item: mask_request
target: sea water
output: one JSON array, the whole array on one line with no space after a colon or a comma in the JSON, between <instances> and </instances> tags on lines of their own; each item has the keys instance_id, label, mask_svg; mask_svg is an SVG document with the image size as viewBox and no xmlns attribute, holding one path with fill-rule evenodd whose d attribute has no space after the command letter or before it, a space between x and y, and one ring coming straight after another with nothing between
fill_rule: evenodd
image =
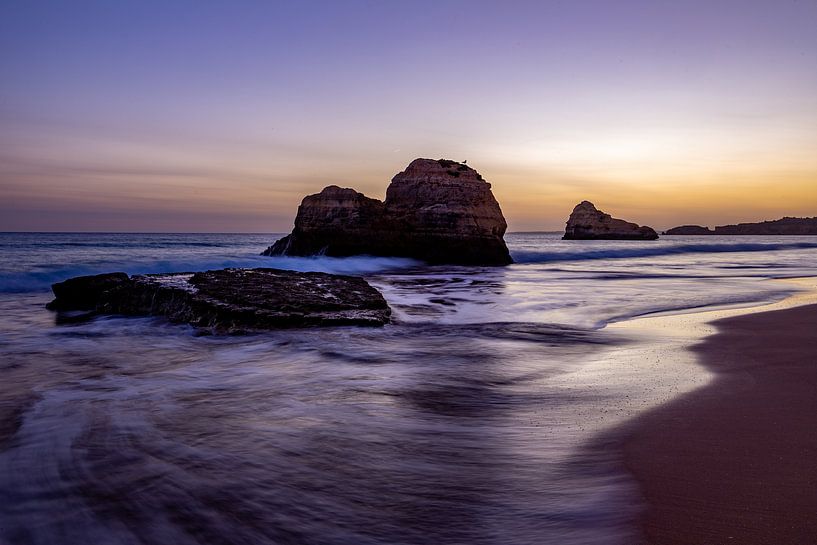
<instances>
[{"instance_id":1,"label":"sea water","mask_svg":"<svg viewBox=\"0 0 817 545\"><path fill-rule=\"evenodd\" d=\"M464 543L474 544L627 543L633 538L632 521L639 508L633 482L614 465L614 454L582 448L607 426L621 422L611 414L640 396L647 370L637 385L592 371L599 363L629 356L628 370L639 373L638 340L604 328L606 324L639 316L722 306L751 305L783 298L792 288L771 279L811 275L817 270L817 237L665 237L651 242L561 241L555 233L515 233L505 237L517 264L498 268L434 266L403 258L271 258L257 255L277 237L273 234L20 234L0 234L0 544L246 543L387 544ZM102 317L86 323L58 326L44 304L50 300L49 284L72 276L122 270L129 273L191 271L228 267L272 267L362 275L383 292L394 312L394 323L383 328L332 328L278 331L246 336L198 336L193 328L156 318Z\"/></svg>"}]
</instances>

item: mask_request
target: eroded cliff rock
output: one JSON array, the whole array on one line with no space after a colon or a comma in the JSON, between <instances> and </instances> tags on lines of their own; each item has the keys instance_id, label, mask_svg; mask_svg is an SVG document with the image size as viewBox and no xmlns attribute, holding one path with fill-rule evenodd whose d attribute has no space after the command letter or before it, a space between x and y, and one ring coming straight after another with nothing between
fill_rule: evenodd
<instances>
[{"instance_id":1,"label":"eroded cliff rock","mask_svg":"<svg viewBox=\"0 0 817 545\"><path fill-rule=\"evenodd\" d=\"M570 240L578 240L582 239L593 240L654 240L658 238L657 233L650 227L642 226L616 218L599 210L589 201L583 201L574 208L568 219L563 239Z\"/></svg>"},{"instance_id":2,"label":"eroded cliff rock","mask_svg":"<svg viewBox=\"0 0 817 545\"><path fill-rule=\"evenodd\" d=\"M292 233L278 241L265 251L263 255L324 255L341 257L359 254L410 257L433 263L504 265L512 262L503 238L507 225L489 184L473 169L464 164L446 160L416 159L403 171L397 174L387 189L385 203L352 190L329 186L317 194L306 196L299 207Z\"/></svg>"},{"instance_id":3,"label":"eroded cliff rock","mask_svg":"<svg viewBox=\"0 0 817 545\"><path fill-rule=\"evenodd\" d=\"M234 333L292 327L342 325L379 326L389 322L390 310L383 296L363 279L358 277L312 272L305 273L274 269L259 268L214 270L196 273L179 273L127 276L124 272L73 278L52 286L56 299L47 305L49 309L60 311L86 311L81 315L65 314L58 316L58 320L73 321L103 314L148 315L164 316L175 322L184 322L215 333Z\"/></svg>"}]
</instances>

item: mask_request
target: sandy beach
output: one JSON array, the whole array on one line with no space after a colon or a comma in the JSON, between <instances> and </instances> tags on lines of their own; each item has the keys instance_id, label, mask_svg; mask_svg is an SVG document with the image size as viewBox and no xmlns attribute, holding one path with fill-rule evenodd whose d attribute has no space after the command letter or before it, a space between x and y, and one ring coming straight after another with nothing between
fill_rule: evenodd
<instances>
[{"instance_id":1,"label":"sandy beach","mask_svg":"<svg viewBox=\"0 0 817 545\"><path fill-rule=\"evenodd\" d=\"M722 318L712 323L718 330L693 348L699 363L714 374L714 380L705 386L649 411L625 428L618 440L625 465L638 482L646 507L639 521L646 543L655 544L796 544L817 542L817 428L814 424L817 407L817 305L807 305Z\"/></svg>"}]
</instances>

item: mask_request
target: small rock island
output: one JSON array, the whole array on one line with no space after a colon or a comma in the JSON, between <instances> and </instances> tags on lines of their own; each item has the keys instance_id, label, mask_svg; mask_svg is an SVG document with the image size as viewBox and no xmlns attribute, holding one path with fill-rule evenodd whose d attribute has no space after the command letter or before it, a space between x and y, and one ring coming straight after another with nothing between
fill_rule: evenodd
<instances>
[{"instance_id":1,"label":"small rock island","mask_svg":"<svg viewBox=\"0 0 817 545\"><path fill-rule=\"evenodd\" d=\"M277 241L262 254L267 256L282 255L300 256L321 255L340 257L363 254L378 256L410 257L435 264L486 265L505 265L513 263L503 237L508 226L490 186L477 171L463 163L443 159L437 160L420 158L411 162L406 169L395 175L387 189L385 201L370 198L352 189L330 185L318 193L305 197L298 209L292 233Z\"/></svg>"},{"instance_id":2,"label":"small rock island","mask_svg":"<svg viewBox=\"0 0 817 545\"><path fill-rule=\"evenodd\" d=\"M616 218L599 210L590 201L582 201L573 210L566 224L563 240L658 240L658 235L655 230L647 226L642 226Z\"/></svg>"},{"instance_id":3,"label":"small rock island","mask_svg":"<svg viewBox=\"0 0 817 545\"><path fill-rule=\"evenodd\" d=\"M170 321L186 323L213 333L240 333L291 327L348 325L381 326L389 322L391 311L383 296L362 278L314 272L298 272L276 269L259 268L213 270L204 272L139 275L129 276L121 272L71 278L51 286L56 298L46 307L63 314L57 321L76 321L106 314L166 316ZM67 311L83 311L78 316Z\"/></svg>"},{"instance_id":4,"label":"small rock island","mask_svg":"<svg viewBox=\"0 0 817 545\"><path fill-rule=\"evenodd\" d=\"M805 218L785 217L780 219L753 223L744 223L720 226L716 226L713 230L703 226L693 225L686 225L672 228L664 232L665 235L817 235L817 217Z\"/></svg>"},{"instance_id":5,"label":"small rock island","mask_svg":"<svg viewBox=\"0 0 817 545\"><path fill-rule=\"evenodd\" d=\"M661 234L666 235L710 235L715 233L707 227L696 225L683 225L666 230Z\"/></svg>"}]
</instances>

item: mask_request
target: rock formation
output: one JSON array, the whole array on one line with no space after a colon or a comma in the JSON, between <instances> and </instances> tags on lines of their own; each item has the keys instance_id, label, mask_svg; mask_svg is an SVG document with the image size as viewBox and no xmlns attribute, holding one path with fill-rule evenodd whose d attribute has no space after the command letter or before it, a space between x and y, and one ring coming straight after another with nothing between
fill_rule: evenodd
<instances>
[{"instance_id":1,"label":"rock formation","mask_svg":"<svg viewBox=\"0 0 817 545\"><path fill-rule=\"evenodd\" d=\"M192 273L180 273L128 276L124 272L73 278L51 286L56 297L47 307L61 312L57 320L72 321L102 314L161 315L175 322L185 322L212 332L233 333L291 327L336 325L381 326L389 321L390 310L383 296L362 278L313 272L306 273L261 268L257 269L229 269ZM86 311L77 317L64 311Z\"/></svg>"},{"instance_id":2,"label":"rock formation","mask_svg":"<svg viewBox=\"0 0 817 545\"><path fill-rule=\"evenodd\" d=\"M87 310L102 309L111 301L115 301L131 284L130 279L126 273L119 272L77 277L52 285L52 290L56 298L45 306L50 309L59 311L70 310Z\"/></svg>"},{"instance_id":3,"label":"rock formation","mask_svg":"<svg viewBox=\"0 0 817 545\"><path fill-rule=\"evenodd\" d=\"M664 234L671 235L817 235L817 217L805 218L784 217L778 220L766 221L754 223L742 223L734 225L716 226L713 231L706 227L696 226L681 226L667 230Z\"/></svg>"},{"instance_id":4,"label":"rock formation","mask_svg":"<svg viewBox=\"0 0 817 545\"><path fill-rule=\"evenodd\" d=\"M652 228L635 224L624 220L613 218L609 215L599 210L589 201L582 201L573 210L566 224L564 239L569 240L587 239L610 240L654 240L658 238L657 234Z\"/></svg>"},{"instance_id":5,"label":"rock formation","mask_svg":"<svg viewBox=\"0 0 817 545\"><path fill-rule=\"evenodd\" d=\"M463 164L446 160L416 159L394 177L387 190L385 202L370 198L352 189L328 186L319 193L305 197L298 209L294 228L291 234L275 242L262 255L323 255L340 257L361 254L409 257L432 263L487 265L504 265L512 262L503 238L507 225L489 184L473 169Z\"/></svg>"},{"instance_id":6,"label":"rock formation","mask_svg":"<svg viewBox=\"0 0 817 545\"><path fill-rule=\"evenodd\" d=\"M663 232L664 235L710 235L715 233L707 227L695 225L685 225L683 226L675 227Z\"/></svg>"}]
</instances>

